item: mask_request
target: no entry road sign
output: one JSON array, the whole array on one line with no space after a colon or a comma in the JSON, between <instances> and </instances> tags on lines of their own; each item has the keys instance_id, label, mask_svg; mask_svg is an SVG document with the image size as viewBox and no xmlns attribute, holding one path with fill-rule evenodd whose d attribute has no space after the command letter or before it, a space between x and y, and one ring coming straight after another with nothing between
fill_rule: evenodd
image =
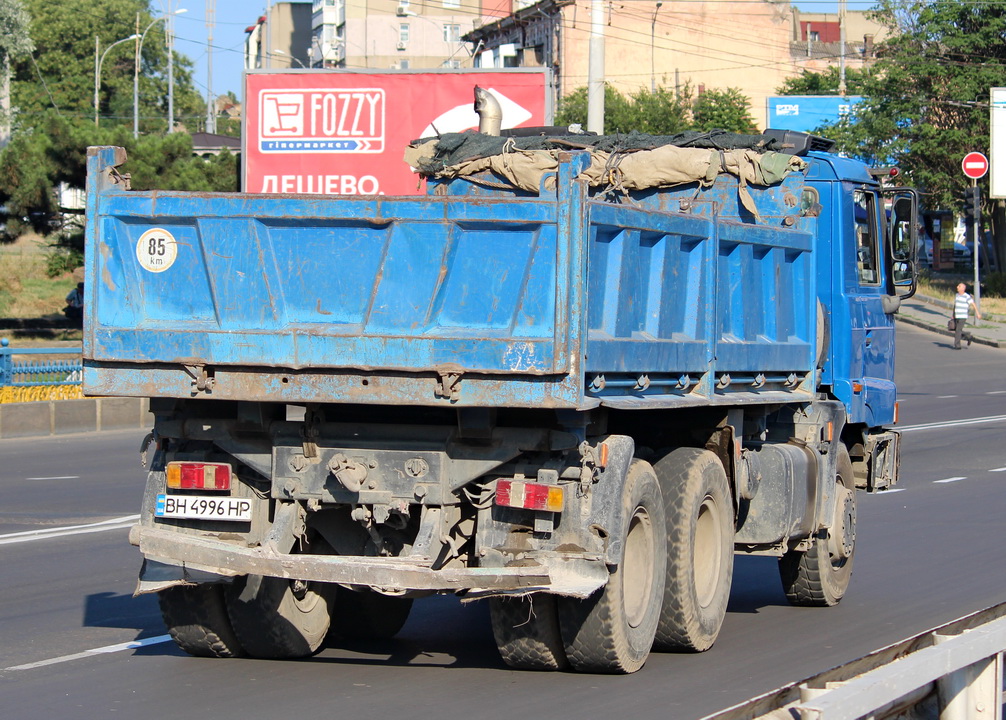
<instances>
[{"instance_id":1,"label":"no entry road sign","mask_svg":"<svg viewBox=\"0 0 1006 720\"><path fill-rule=\"evenodd\" d=\"M962 169L966 176L973 179L978 179L984 177L989 169L989 163L987 157L983 154L979 152L970 152L962 159Z\"/></svg>"}]
</instances>

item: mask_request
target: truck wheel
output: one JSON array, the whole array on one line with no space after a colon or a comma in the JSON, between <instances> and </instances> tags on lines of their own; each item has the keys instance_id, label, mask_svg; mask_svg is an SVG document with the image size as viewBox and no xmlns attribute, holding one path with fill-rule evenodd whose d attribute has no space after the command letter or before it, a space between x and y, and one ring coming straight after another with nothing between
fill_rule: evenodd
<instances>
[{"instance_id":1,"label":"truck wheel","mask_svg":"<svg viewBox=\"0 0 1006 720\"><path fill-rule=\"evenodd\" d=\"M336 591L336 597L332 613L330 633L339 637L358 639L389 639L395 636L406 623L413 604L413 599L385 595L368 590L355 591L339 587Z\"/></svg>"},{"instance_id":2,"label":"truck wheel","mask_svg":"<svg viewBox=\"0 0 1006 720\"><path fill-rule=\"evenodd\" d=\"M658 482L651 464L634 458L626 476L622 492L622 508L624 520L621 557L605 586L587 599L558 598L560 627L567 658L574 669L581 672L630 673L640 669L645 662L652 646L660 614L667 552L664 507Z\"/></svg>"},{"instance_id":3,"label":"truck wheel","mask_svg":"<svg viewBox=\"0 0 1006 720\"><path fill-rule=\"evenodd\" d=\"M490 613L493 632L496 644L503 661L512 668L527 670L559 670L569 667L560 630L558 608L555 596L545 593L537 593L522 597L490 598Z\"/></svg>"},{"instance_id":4,"label":"truck wheel","mask_svg":"<svg viewBox=\"0 0 1006 720\"><path fill-rule=\"evenodd\" d=\"M176 586L165 589L157 594L163 620L173 640L182 650L191 655L201 657L239 657L245 654L235 634L226 610L223 584L203 584L194 586Z\"/></svg>"},{"instance_id":5,"label":"truck wheel","mask_svg":"<svg viewBox=\"0 0 1006 720\"><path fill-rule=\"evenodd\" d=\"M323 585L259 575L247 575L236 579L227 594L227 608L235 633L248 655L258 658L277 659L304 657L311 655L320 648L329 628L331 589Z\"/></svg>"},{"instance_id":6,"label":"truck wheel","mask_svg":"<svg viewBox=\"0 0 1006 720\"><path fill-rule=\"evenodd\" d=\"M707 450L687 447L675 449L657 462L654 468L659 479L667 521L668 546L663 604L654 646L655 650L701 652L710 648L716 640L726 614L732 578L734 525L733 504L726 475L719 457Z\"/></svg>"},{"instance_id":7,"label":"truck wheel","mask_svg":"<svg viewBox=\"0 0 1006 720\"><path fill-rule=\"evenodd\" d=\"M856 500L853 468L847 448L840 444L837 459L836 494L835 510L831 526L826 535L814 538L811 548L806 551L790 551L780 558L779 567L784 591L790 603L797 606L834 606L842 599L850 583L855 546L856 522Z\"/></svg>"}]
</instances>

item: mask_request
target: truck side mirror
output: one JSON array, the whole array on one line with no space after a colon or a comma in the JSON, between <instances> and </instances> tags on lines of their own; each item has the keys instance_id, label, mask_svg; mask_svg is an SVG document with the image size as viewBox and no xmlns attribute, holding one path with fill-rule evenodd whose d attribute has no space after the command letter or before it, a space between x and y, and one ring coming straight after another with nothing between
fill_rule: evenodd
<instances>
[{"instance_id":1,"label":"truck side mirror","mask_svg":"<svg viewBox=\"0 0 1006 720\"><path fill-rule=\"evenodd\" d=\"M887 245L887 282L889 295L899 299L906 299L915 294L917 284L918 250L918 195L915 190L907 188L889 188L882 191L890 203L890 212L886 235ZM895 312L901 301L891 304Z\"/></svg>"}]
</instances>

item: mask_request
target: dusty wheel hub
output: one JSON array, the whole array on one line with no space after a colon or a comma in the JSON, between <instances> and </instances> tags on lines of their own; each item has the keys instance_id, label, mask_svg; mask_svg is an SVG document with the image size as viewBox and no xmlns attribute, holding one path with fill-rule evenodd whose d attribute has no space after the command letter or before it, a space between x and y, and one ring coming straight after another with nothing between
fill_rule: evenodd
<instances>
[{"instance_id":1,"label":"dusty wheel hub","mask_svg":"<svg viewBox=\"0 0 1006 720\"><path fill-rule=\"evenodd\" d=\"M854 491L839 484L836 500L835 517L829 532L829 554L837 560L841 561L852 557L855 546L856 522L856 508Z\"/></svg>"}]
</instances>

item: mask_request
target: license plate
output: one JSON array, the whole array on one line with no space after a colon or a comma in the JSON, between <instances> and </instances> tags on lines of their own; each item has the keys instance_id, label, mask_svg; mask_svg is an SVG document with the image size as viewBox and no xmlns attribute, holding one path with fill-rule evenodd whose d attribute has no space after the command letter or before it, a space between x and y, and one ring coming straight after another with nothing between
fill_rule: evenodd
<instances>
[{"instance_id":1,"label":"license plate","mask_svg":"<svg viewBox=\"0 0 1006 720\"><path fill-rule=\"evenodd\" d=\"M158 494L154 513L156 517L234 521L250 521L252 517L252 507L251 500L242 498L184 495L176 495Z\"/></svg>"}]
</instances>

